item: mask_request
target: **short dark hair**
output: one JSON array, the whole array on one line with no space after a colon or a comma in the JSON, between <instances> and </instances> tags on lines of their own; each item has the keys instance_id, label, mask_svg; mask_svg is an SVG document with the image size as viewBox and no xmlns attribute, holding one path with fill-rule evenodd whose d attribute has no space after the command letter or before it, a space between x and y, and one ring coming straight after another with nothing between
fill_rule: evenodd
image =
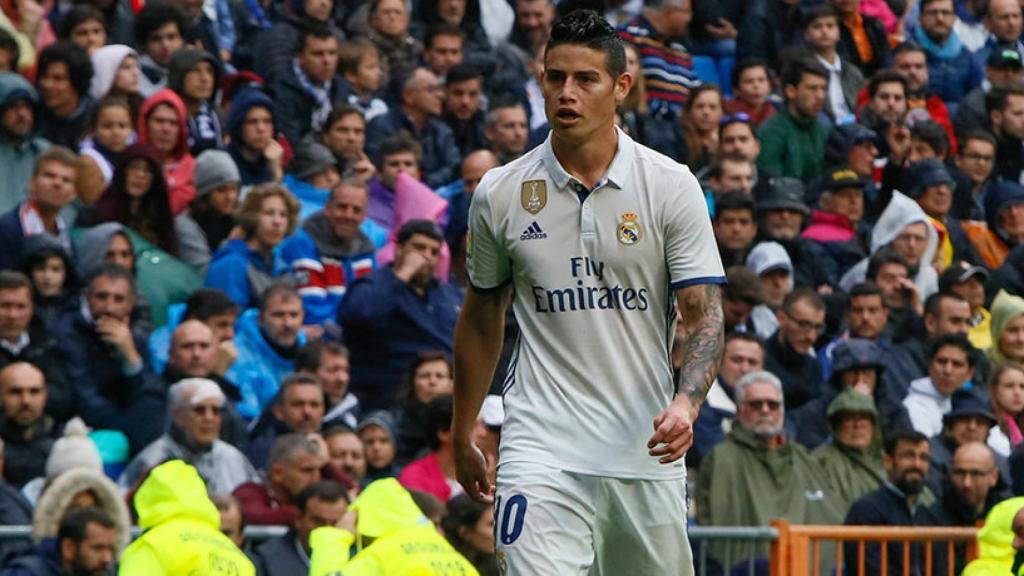
<instances>
[{"instance_id":1,"label":"short dark hair","mask_svg":"<svg viewBox=\"0 0 1024 576\"><path fill-rule=\"evenodd\" d=\"M297 371L315 373L320 367L324 354L349 357L349 350L343 345L337 342L325 340L318 340L309 343L300 350L295 359L295 367Z\"/></svg>"},{"instance_id":2,"label":"short dark hair","mask_svg":"<svg viewBox=\"0 0 1024 576\"><path fill-rule=\"evenodd\" d=\"M818 293L809 288L798 288L787 294L782 303L782 309L788 313L797 302L804 301L816 311L821 311L825 310L825 305L824 301Z\"/></svg>"},{"instance_id":3,"label":"short dark hair","mask_svg":"<svg viewBox=\"0 0 1024 576\"><path fill-rule=\"evenodd\" d=\"M3 269L0 272L0 291L9 290L26 289L32 292L32 282L24 273L13 270Z\"/></svg>"},{"instance_id":4,"label":"short dark hair","mask_svg":"<svg viewBox=\"0 0 1024 576\"><path fill-rule=\"evenodd\" d=\"M862 282L853 286L848 293L845 306L845 310L849 310L855 298L875 296L880 298L884 297L881 291L875 283L866 282Z\"/></svg>"},{"instance_id":5,"label":"short dark hair","mask_svg":"<svg viewBox=\"0 0 1024 576\"><path fill-rule=\"evenodd\" d=\"M44 164L51 162L55 162L70 167L77 168L79 163L79 158L77 154L68 148L61 146L52 146L39 154L36 158L33 176L37 175Z\"/></svg>"},{"instance_id":6,"label":"short dark hair","mask_svg":"<svg viewBox=\"0 0 1024 576\"><path fill-rule=\"evenodd\" d=\"M338 102L333 105L332 110L323 126L323 131L326 132L337 122L343 118L351 115L358 116L363 122L365 127L366 122L365 113L355 105L344 102Z\"/></svg>"},{"instance_id":7,"label":"short dark hair","mask_svg":"<svg viewBox=\"0 0 1024 576\"><path fill-rule=\"evenodd\" d=\"M708 173L708 178L718 178L722 175L724 163L741 163L750 165L753 164L749 159L737 153L729 153L716 155L709 168ZM753 127L751 127L751 131L753 132Z\"/></svg>"},{"instance_id":8,"label":"short dark hair","mask_svg":"<svg viewBox=\"0 0 1024 576\"><path fill-rule=\"evenodd\" d=\"M974 354L975 349L971 344L966 335L962 334L945 334L932 339L929 345L928 354L929 361L943 348L948 347L953 347L958 348L964 352L970 367L974 367L976 363L976 358Z\"/></svg>"},{"instance_id":9,"label":"short dark hair","mask_svg":"<svg viewBox=\"0 0 1024 576\"><path fill-rule=\"evenodd\" d=\"M940 125L933 121L929 120L915 123L910 129L910 137L925 143L936 152L938 157L945 159L949 151L950 147L949 138L945 130Z\"/></svg>"},{"instance_id":10,"label":"short dark hair","mask_svg":"<svg viewBox=\"0 0 1024 576\"><path fill-rule=\"evenodd\" d=\"M994 147L997 147L997 141L994 135L987 130L978 128L978 129L967 130L963 134L959 135L959 139L960 145L958 149L958 153L963 153L970 141L982 141L988 143Z\"/></svg>"},{"instance_id":11,"label":"short dark hair","mask_svg":"<svg viewBox=\"0 0 1024 576\"><path fill-rule=\"evenodd\" d=\"M919 5L919 7L922 11L927 5L940 1L944 1L942 0L920 0ZM954 4L955 4L954 0L947 0Z\"/></svg>"},{"instance_id":12,"label":"short dark hair","mask_svg":"<svg viewBox=\"0 0 1024 576\"><path fill-rule=\"evenodd\" d=\"M16 71L21 54L20 48L14 36L7 30L0 28L0 51L7 51L13 53L12 65L14 69L13 71Z\"/></svg>"},{"instance_id":13,"label":"short dark hair","mask_svg":"<svg viewBox=\"0 0 1024 576\"><path fill-rule=\"evenodd\" d=\"M748 332L731 332L725 336L723 350L733 341L743 341L755 344L764 352L765 348L764 341L754 333Z\"/></svg>"},{"instance_id":14,"label":"short dark hair","mask_svg":"<svg viewBox=\"0 0 1024 576\"><path fill-rule=\"evenodd\" d=\"M739 86L743 74L748 70L755 68L763 68L771 81L772 73L766 61L759 58L745 58L736 63L733 69L730 78L730 83L734 90Z\"/></svg>"},{"instance_id":15,"label":"short dark hair","mask_svg":"<svg viewBox=\"0 0 1024 576\"><path fill-rule=\"evenodd\" d=\"M564 44L577 44L606 53L606 69L615 80L624 73L626 68L626 58L623 42L615 30L603 16L592 10L578 9L561 16L554 21L546 48L546 55L551 49Z\"/></svg>"},{"instance_id":16,"label":"short dark hair","mask_svg":"<svg viewBox=\"0 0 1024 576\"><path fill-rule=\"evenodd\" d=\"M840 17L838 10L831 4L827 3L823 3L804 7L802 11L801 30L805 30L816 20L820 18L831 17L839 21Z\"/></svg>"},{"instance_id":17,"label":"short dark hair","mask_svg":"<svg viewBox=\"0 0 1024 576\"><path fill-rule=\"evenodd\" d=\"M482 80L484 74L475 65L463 62L452 67L445 76L445 86L449 85L464 82L471 80Z\"/></svg>"},{"instance_id":18,"label":"short dark hair","mask_svg":"<svg viewBox=\"0 0 1024 576\"><path fill-rule=\"evenodd\" d=\"M830 74L821 63L814 59L806 55L800 54L785 62L782 68L781 80L783 87L790 86L798 86L806 75L811 75L828 80Z\"/></svg>"},{"instance_id":19,"label":"short dark hair","mask_svg":"<svg viewBox=\"0 0 1024 576\"><path fill-rule=\"evenodd\" d=\"M423 154L423 150L421 146L408 132L402 131L383 140L380 145L379 152L380 160L383 164L385 157L400 153L412 153L418 162L422 161Z\"/></svg>"},{"instance_id":20,"label":"short dark hair","mask_svg":"<svg viewBox=\"0 0 1024 576\"><path fill-rule=\"evenodd\" d=\"M117 280L125 280L130 284L132 292L135 293L135 279L131 270L120 265L116 264L104 263L99 268L88 281L88 285L87 292L92 290L93 283L99 278L105 278Z\"/></svg>"},{"instance_id":21,"label":"short dark hair","mask_svg":"<svg viewBox=\"0 0 1024 576\"><path fill-rule=\"evenodd\" d=\"M315 386L322 390L322 385L319 379L313 374L306 372L297 372L286 375L282 380L277 394L275 397L275 404L283 405L287 394L290 389L299 386Z\"/></svg>"},{"instance_id":22,"label":"short dark hair","mask_svg":"<svg viewBox=\"0 0 1024 576\"><path fill-rule=\"evenodd\" d=\"M994 89L985 96L985 100L986 110L990 113L997 110L1001 112L1005 111L1009 104L1010 96L1024 96L1024 86L1014 84L1009 86Z\"/></svg>"},{"instance_id":23,"label":"short dark hair","mask_svg":"<svg viewBox=\"0 0 1024 576\"><path fill-rule=\"evenodd\" d=\"M296 299L301 300L301 295L293 283L285 280L280 280L275 282L262 293L259 299L259 310L261 314L266 311L266 308L271 300L278 298Z\"/></svg>"},{"instance_id":24,"label":"short dark hair","mask_svg":"<svg viewBox=\"0 0 1024 576\"><path fill-rule=\"evenodd\" d=\"M966 303L967 301L964 297L953 292L938 292L932 294L927 297L924 303L924 316L931 316L936 317L940 315L941 311L941 304L943 299L953 300L959 302Z\"/></svg>"},{"instance_id":25,"label":"short dark hair","mask_svg":"<svg viewBox=\"0 0 1024 576\"><path fill-rule=\"evenodd\" d=\"M916 430L907 428L901 428L892 431L886 435L884 445L885 455L893 456L898 445L905 442L915 444L919 444L923 442L928 442L928 437L922 433Z\"/></svg>"},{"instance_id":26,"label":"short dark hair","mask_svg":"<svg viewBox=\"0 0 1024 576\"><path fill-rule=\"evenodd\" d=\"M334 38L334 35L329 27L324 23L312 21L307 21L301 28L300 33L296 47L296 53L301 54L305 50L307 43L310 38L322 39Z\"/></svg>"},{"instance_id":27,"label":"short dark hair","mask_svg":"<svg viewBox=\"0 0 1024 576\"><path fill-rule=\"evenodd\" d=\"M76 3L72 7L60 20L57 35L60 40L70 40L75 27L84 22L92 20L98 21L103 27L106 32L108 28L106 20L103 14L98 8L91 4L83 3Z\"/></svg>"},{"instance_id":28,"label":"short dark hair","mask_svg":"<svg viewBox=\"0 0 1024 576\"><path fill-rule=\"evenodd\" d=\"M727 191L717 196L715 200L715 215L714 219L717 221L725 211L730 211L745 210L750 212L752 219L756 212L755 202L751 195L742 191L735 191Z\"/></svg>"},{"instance_id":29,"label":"short dark hair","mask_svg":"<svg viewBox=\"0 0 1024 576\"><path fill-rule=\"evenodd\" d=\"M909 267L905 259L891 246L887 246L878 250L870 257L866 274L866 279L870 281L875 280L882 266L892 264L896 264L904 267L909 273Z\"/></svg>"},{"instance_id":30,"label":"short dark hair","mask_svg":"<svg viewBox=\"0 0 1024 576\"><path fill-rule=\"evenodd\" d=\"M449 394L443 394L431 400L427 405L426 418L429 425L429 433L427 439L427 445L432 450L437 450L440 446L440 440L437 433L449 430L451 426L453 414L453 397Z\"/></svg>"},{"instance_id":31,"label":"short dark hair","mask_svg":"<svg viewBox=\"0 0 1024 576\"><path fill-rule=\"evenodd\" d=\"M83 541L86 537L89 524L96 524L109 529L115 529L115 523L109 514L102 509L89 507L75 509L66 513L60 522L57 535L58 543L68 539L77 543Z\"/></svg>"},{"instance_id":32,"label":"short dark hair","mask_svg":"<svg viewBox=\"0 0 1024 576\"><path fill-rule=\"evenodd\" d=\"M464 42L466 34L459 25L444 21L439 21L428 28L426 35L424 37L423 45L426 50L432 47L434 39L440 36L452 36L457 37Z\"/></svg>"},{"instance_id":33,"label":"short dark hair","mask_svg":"<svg viewBox=\"0 0 1024 576\"><path fill-rule=\"evenodd\" d=\"M149 37L160 28L169 23L174 23L183 36L186 28L186 17L179 7L164 0L148 2L136 15L134 22L134 33L136 45L144 50Z\"/></svg>"},{"instance_id":34,"label":"short dark hair","mask_svg":"<svg viewBox=\"0 0 1024 576\"><path fill-rule=\"evenodd\" d=\"M900 84L903 88L905 94L907 91L907 80L903 75L891 69L884 69L878 71L872 75L867 84L868 93L870 98L874 97L882 84L895 83Z\"/></svg>"},{"instance_id":35,"label":"short dark hair","mask_svg":"<svg viewBox=\"0 0 1024 576\"><path fill-rule=\"evenodd\" d=\"M403 245L411 239L415 234L424 235L432 239L442 242L444 241L444 237L435 221L424 219L415 219L407 222L400 228L396 239L397 245Z\"/></svg>"},{"instance_id":36,"label":"short dark hair","mask_svg":"<svg viewBox=\"0 0 1024 576\"><path fill-rule=\"evenodd\" d=\"M348 502L348 493L345 487L338 482L331 480L321 480L308 485L299 492L295 499L295 504L302 513L306 513L306 505L312 499L330 503L335 503L341 500Z\"/></svg>"},{"instance_id":37,"label":"short dark hair","mask_svg":"<svg viewBox=\"0 0 1024 576\"><path fill-rule=\"evenodd\" d=\"M225 293L218 289L204 287L197 290L186 300L186 308L184 313L183 320L195 319L204 322L213 317L228 314L239 314L239 306Z\"/></svg>"},{"instance_id":38,"label":"short dark hair","mask_svg":"<svg viewBox=\"0 0 1024 576\"><path fill-rule=\"evenodd\" d=\"M45 48L39 55L37 67L37 83L51 65L62 62L66 66L72 88L80 98L88 94L93 74L93 65L88 53L80 46L68 41L60 41Z\"/></svg>"},{"instance_id":39,"label":"short dark hair","mask_svg":"<svg viewBox=\"0 0 1024 576\"><path fill-rule=\"evenodd\" d=\"M920 45L912 41L905 41L900 43L892 50L892 57L894 58L899 55L907 53L920 53L927 56L926 50Z\"/></svg>"}]
</instances>

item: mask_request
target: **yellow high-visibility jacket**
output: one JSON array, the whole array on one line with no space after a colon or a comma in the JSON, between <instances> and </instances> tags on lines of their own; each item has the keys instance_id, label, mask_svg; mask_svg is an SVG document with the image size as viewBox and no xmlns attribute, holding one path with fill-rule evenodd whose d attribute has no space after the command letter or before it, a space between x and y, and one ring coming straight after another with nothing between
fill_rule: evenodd
<instances>
[{"instance_id":1,"label":"yellow high-visibility jacket","mask_svg":"<svg viewBox=\"0 0 1024 576\"><path fill-rule=\"evenodd\" d=\"M173 460L156 467L137 490L134 501L144 533L126 549L120 561L119 576L255 576L255 568L251 562L220 529L220 514L207 495L206 487L195 468L179 460Z\"/></svg>"}]
</instances>

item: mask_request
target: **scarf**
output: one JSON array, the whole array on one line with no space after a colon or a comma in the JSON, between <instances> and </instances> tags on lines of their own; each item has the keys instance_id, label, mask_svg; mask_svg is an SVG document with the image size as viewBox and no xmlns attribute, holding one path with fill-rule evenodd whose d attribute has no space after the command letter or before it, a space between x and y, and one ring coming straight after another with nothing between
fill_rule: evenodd
<instances>
[{"instance_id":1,"label":"scarf","mask_svg":"<svg viewBox=\"0 0 1024 576\"><path fill-rule=\"evenodd\" d=\"M1024 438L1020 429L1014 418L1009 414L1005 414L1004 418L1007 431L1007 435L1010 441L1011 447L1016 447Z\"/></svg>"},{"instance_id":2,"label":"scarf","mask_svg":"<svg viewBox=\"0 0 1024 576\"><path fill-rule=\"evenodd\" d=\"M942 60L950 60L957 57L964 48L959 38L955 33L951 33L944 45L940 45L927 36L922 27L918 26L913 31L914 38L926 51L930 55Z\"/></svg>"},{"instance_id":3,"label":"scarf","mask_svg":"<svg viewBox=\"0 0 1024 576\"><path fill-rule=\"evenodd\" d=\"M332 110L332 105L329 92L331 85L330 81L326 82L321 85L317 86L310 80L302 69L297 59L293 59L292 66L297 79L305 89L315 100L315 105L311 117L311 129L319 132L326 121Z\"/></svg>"},{"instance_id":4,"label":"scarf","mask_svg":"<svg viewBox=\"0 0 1024 576\"><path fill-rule=\"evenodd\" d=\"M220 148L223 141L223 132L220 120L216 113L205 100L199 106L195 115L188 118L188 145L191 153L196 156L204 150Z\"/></svg>"}]
</instances>

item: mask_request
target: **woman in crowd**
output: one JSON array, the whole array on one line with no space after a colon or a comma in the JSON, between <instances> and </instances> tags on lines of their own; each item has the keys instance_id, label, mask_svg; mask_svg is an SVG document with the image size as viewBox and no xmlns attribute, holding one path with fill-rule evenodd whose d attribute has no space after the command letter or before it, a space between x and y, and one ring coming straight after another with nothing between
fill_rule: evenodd
<instances>
[{"instance_id":1,"label":"woman in crowd","mask_svg":"<svg viewBox=\"0 0 1024 576\"><path fill-rule=\"evenodd\" d=\"M361 483L361 488L364 488L374 481L382 478L397 477L400 468L395 461L397 449L394 421L390 414L385 411L377 411L369 414L361 421L356 431L365 448L366 468L366 473Z\"/></svg>"},{"instance_id":2,"label":"woman in crowd","mask_svg":"<svg viewBox=\"0 0 1024 576\"><path fill-rule=\"evenodd\" d=\"M620 127L635 140L645 141L645 130L649 121L645 83L640 62L639 54L636 47L629 43L625 43L626 69L632 75L634 82L622 105L617 109L620 121Z\"/></svg>"},{"instance_id":3,"label":"woman in crowd","mask_svg":"<svg viewBox=\"0 0 1024 576\"><path fill-rule=\"evenodd\" d=\"M172 224L167 190L156 151L144 144L136 144L125 150L111 184L94 208L94 223L118 222L133 230L145 239L171 254L177 254L177 241Z\"/></svg>"},{"instance_id":4,"label":"woman in crowd","mask_svg":"<svg viewBox=\"0 0 1024 576\"><path fill-rule=\"evenodd\" d=\"M445 536L455 549L474 565L482 576L494 576L498 574L495 556L494 515L491 507L473 500L467 494L460 494L447 502L447 513L442 524Z\"/></svg>"},{"instance_id":5,"label":"woman in crowd","mask_svg":"<svg viewBox=\"0 0 1024 576\"><path fill-rule=\"evenodd\" d=\"M174 225L178 241L179 258L191 266L202 276L206 275L212 253L219 249L236 225L234 214L238 204L240 177L237 167L229 154L220 150L207 150L199 155L196 162L195 179L197 194L188 209L175 217Z\"/></svg>"},{"instance_id":6,"label":"woman in crowd","mask_svg":"<svg viewBox=\"0 0 1024 576\"><path fill-rule=\"evenodd\" d=\"M297 224L299 209L299 202L281 184L265 184L253 188L244 198L236 214L236 219L241 230L241 238L230 239L214 254L206 276L206 286L222 290L243 309L255 306L264 290L270 285L274 277L284 274L288 271L287 264L274 252L278 245L293 232Z\"/></svg>"},{"instance_id":7,"label":"woman in crowd","mask_svg":"<svg viewBox=\"0 0 1024 576\"><path fill-rule=\"evenodd\" d=\"M423 352L415 360L407 373L403 387L399 390L399 399L401 410L399 417L399 461L405 463L419 457L428 445L433 433L427 417L427 407L430 401L438 396L453 393L453 365L445 352Z\"/></svg>"},{"instance_id":8,"label":"woman in crowd","mask_svg":"<svg viewBox=\"0 0 1024 576\"><path fill-rule=\"evenodd\" d=\"M132 113L133 125L136 120L142 101L140 90L140 78L141 72L138 53L129 46L121 44L114 44L101 47L90 55L94 70L89 93L94 100L98 101L109 95L118 95L127 99Z\"/></svg>"},{"instance_id":9,"label":"woman in crowd","mask_svg":"<svg viewBox=\"0 0 1024 576\"><path fill-rule=\"evenodd\" d=\"M988 351L989 357L995 366L1008 362L1024 364L1024 298L1012 295L1005 291L1000 291L992 302L991 309L991 330L993 346Z\"/></svg>"},{"instance_id":10,"label":"woman in crowd","mask_svg":"<svg viewBox=\"0 0 1024 576\"><path fill-rule=\"evenodd\" d=\"M1015 447L1019 445L1024 438L1021 431L1021 418L1024 414L1024 367L1011 363L1006 363L995 368L989 380L989 391L992 401L993 412L998 424L990 430L988 441L989 446L1001 456L1007 457Z\"/></svg>"},{"instance_id":11,"label":"woman in crowd","mask_svg":"<svg viewBox=\"0 0 1024 576\"><path fill-rule=\"evenodd\" d=\"M102 13L92 4L79 3L74 5L71 9L60 21L58 32L58 39L70 41L82 47L91 55L106 44L108 35L107 25Z\"/></svg>"},{"instance_id":12,"label":"woman in crowd","mask_svg":"<svg viewBox=\"0 0 1024 576\"><path fill-rule=\"evenodd\" d=\"M195 196L194 176L195 160L188 150L187 111L183 102L171 89L163 89L147 99L142 105L138 120L138 138L140 143L150 145L158 155L169 197L171 212L174 216L186 208Z\"/></svg>"}]
</instances>

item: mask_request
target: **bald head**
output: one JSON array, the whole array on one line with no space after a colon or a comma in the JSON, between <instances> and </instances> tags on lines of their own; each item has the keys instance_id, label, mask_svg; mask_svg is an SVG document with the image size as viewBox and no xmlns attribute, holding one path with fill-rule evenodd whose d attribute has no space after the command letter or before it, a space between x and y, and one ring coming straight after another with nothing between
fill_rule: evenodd
<instances>
[{"instance_id":1,"label":"bald head","mask_svg":"<svg viewBox=\"0 0 1024 576\"><path fill-rule=\"evenodd\" d=\"M472 194L475 190L480 180L487 171L498 166L498 158L494 153L488 150L478 150L467 155L462 164L461 176L463 181L464 189L467 194Z\"/></svg>"},{"instance_id":2,"label":"bald head","mask_svg":"<svg viewBox=\"0 0 1024 576\"><path fill-rule=\"evenodd\" d=\"M192 319L181 323L173 333L168 362L168 366L188 377L207 377L212 370L216 351L214 338L212 330L204 323L198 320Z\"/></svg>"},{"instance_id":3,"label":"bald head","mask_svg":"<svg viewBox=\"0 0 1024 576\"><path fill-rule=\"evenodd\" d=\"M984 23L987 29L1001 42L1015 42L1021 35L1022 30L1021 21L1021 6L1018 0L990 0Z\"/></svg>"},{"instance_id":4,"label":"bald head","mask_svg":"<svg viewBox=\"0 0 1024 576\"><path fill-rule=\"evenodd\" d=\"M992 450L982 443L976 442L967 442L956 448L950 468L950 480L965 503L973 509L979 512L984 508L990 490L998 483L999 473Z\"/></svg>"},{"instance_id":5,"label":"bald head","mask_svg":"<svg viewBox=\"0 0 1024 576\"><path fill-rule=\"evenodd\" d=\"M10 422L19 427L29 427L43 417L43 412L47 397L44 374L40 369L31 364L23 362L15 362L0 370L0 400L4 420Z\"/></svg>"}]
</instances>

